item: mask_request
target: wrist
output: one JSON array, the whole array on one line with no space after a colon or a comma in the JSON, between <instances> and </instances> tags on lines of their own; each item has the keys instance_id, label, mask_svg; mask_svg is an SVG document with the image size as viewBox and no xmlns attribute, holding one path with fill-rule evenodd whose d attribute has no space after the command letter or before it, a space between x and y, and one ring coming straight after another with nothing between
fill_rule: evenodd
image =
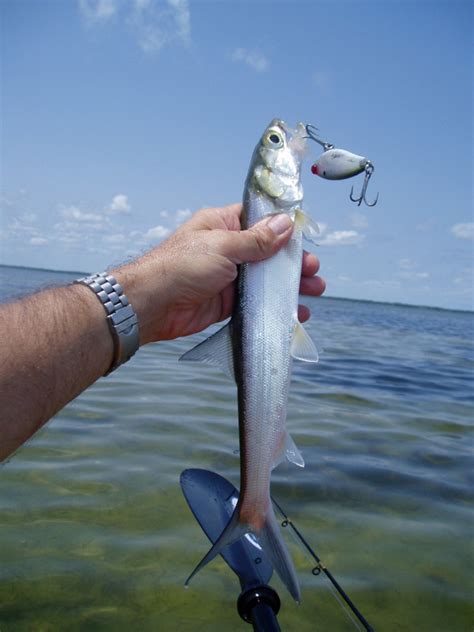
<instances>
[{"instance_id":1,"label":"wrist","mask_svg":"<svg viewBox=\"0 0 474 632\"><path fill-rule=\"evenodd\" d=\"M108 328L114 342L114 348L113 359L105 375L107 375L131 358L139 347L139 329L137 316L122 287L113 275L105 273L96 273L96 274L78 279L75 283L87 286L101 303L105 311Z\"/></svg>"},{"instance_id":2,"label":"wrist","mask_svg":"<svg viewBox=\"0 0 474 632\"><path fill-rule=\"evenodd\" d=\"M157 253L153 251L135 261L115 269L110 272L117 280L123 288L138 318L139 330L139 346L161 339L161 333L166 315L168 311L170 291L167 286L167 277L163 263Z\"/></svg>"}]
</instances>

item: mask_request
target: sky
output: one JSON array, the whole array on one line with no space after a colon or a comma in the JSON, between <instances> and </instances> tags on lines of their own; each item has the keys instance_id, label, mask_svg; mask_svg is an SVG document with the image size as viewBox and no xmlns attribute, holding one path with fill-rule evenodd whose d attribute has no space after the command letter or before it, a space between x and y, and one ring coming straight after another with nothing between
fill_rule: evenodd
<instances>
[{"instance_id":1,"label":"sky","mask_svg":"<svg viewBox=\"0 0 474 632\"><path fill-rule=\"evenodd\" d=\"M322 139L370 159L376 168L368 189L369 201L379 192L379 203L372 208L349 201L349 190L360 191L363 177L334 182L311 175L310 166L323 150L314 142L303 168L304 208L322 228L317 252L330 296L473 310L473 212L472 91L473 11L471 1L379 0L290 2L210 0L1 0L1 156L0 264L95 272L130 259L166 238L176 227L202 206L219 206L240 200L252 151L269 121L278 116L292 126L301 121L318 126Z\"/></svg>"}]
</instances>

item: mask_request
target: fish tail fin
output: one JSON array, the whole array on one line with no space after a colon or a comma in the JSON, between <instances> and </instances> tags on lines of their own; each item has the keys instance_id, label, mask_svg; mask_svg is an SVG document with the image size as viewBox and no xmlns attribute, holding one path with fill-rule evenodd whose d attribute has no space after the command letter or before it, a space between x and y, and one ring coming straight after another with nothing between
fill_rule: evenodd
<instances>
[{"instance_id":1,"label":"fish tail fin","mask_svg":"<svg viewBox=\"0 0 474 632\"><path fill-rule=\"evenodd\" d=\"M301 596L299 584L291 557L283 538L279 524L274 513L272 505L270 504L263 527L257 535L259 542L279 576L296 602L300 603Z\"/></svg>"},{"instance_id":2,"label":"fish tail fin","mask_svg":"<svg viewBox=\"0 0 474 632\"><path fill-rule=\"evenodd\" d=\"M219 554L224 547L235 542L249 531L248 526L241 523L240 524L239 517L238 507L236 507L227 525L224 529L219 537L208 552L195 568L185 582L185 586L187 587L194 576L206 565Z\"/></svg>"},{"instance_id":3,"label":"fish tail fin","mask_svg":"<svg viewBox=\"0 0 474 632\"><path fill-rule=\"evenodd\" d=\"M251 532L255 533L259 543L279 576L296 602L300 604L300 588L292 560L283 538L279 524L274 513L271 503L262 526L258 531L254 531L249 524L240 523L239 506L237 506L230 520L219 537L208 552L195 568L185 582L185 586L188 586L192 578L205 566L220 553L225 546L232 544L246 534Z\"/></svg>"}]
</instances>

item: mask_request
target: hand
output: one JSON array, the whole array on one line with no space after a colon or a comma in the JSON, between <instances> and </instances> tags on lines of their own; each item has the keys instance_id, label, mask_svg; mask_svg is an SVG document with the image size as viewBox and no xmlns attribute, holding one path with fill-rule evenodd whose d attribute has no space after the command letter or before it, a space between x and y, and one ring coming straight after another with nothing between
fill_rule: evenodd
<instances>
[{"instance_id":1,"label":"hand","mask_svg":"<svg viewBox=\"0 0 474 632\"><path fill-rule=\"evenodd\" d=\"M198 212L167 240L133 263L112 272L123 286L139 318L141 344L158 340L172 339L201 331L211 324L226 319L232 313L238 269L237 264L265 259L276 253L290 238L293 226L289 217L283 214L264 219L249 230L240 231L241 203L224 207L205 209ZM325 288L324 280L315 275L319 268L319 261L314 255L304 252L300 292L307 295L320 296ZM300 306L299 317L302 322L308 319L310 314L308 308Z\"/></svg>"}]
</instances>

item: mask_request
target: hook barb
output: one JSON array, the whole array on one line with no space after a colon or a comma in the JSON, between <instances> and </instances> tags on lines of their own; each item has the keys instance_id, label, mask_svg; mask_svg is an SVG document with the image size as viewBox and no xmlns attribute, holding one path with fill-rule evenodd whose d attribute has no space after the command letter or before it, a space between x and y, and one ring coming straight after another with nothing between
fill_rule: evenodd
<instances>
[{"instance_id":1,"label":"hook barb","mask_svg":"<svg viewBox=\"0 0 474 632\"><path fill-rule=\"evenodd\" d=\"M306 124L305 128L308 135L304 138L309 138L316 142L323 147L324 151L334 148L334 145L326 141L319 139L317 135L319 131L317 127L311 124Z\"/></svg>"},{"instance_id":2,"label":"hook barb","mask_svg":"<svg viewBox=\"0 0 474 632\"><path fill-rule=\"evenodd\" d=\"M368 202L366 195L368 184L371 177L375 168L369 159L365 166L365 173L364 180L361 192L359 197L354 197L353 192L353 186L351 189L350 197L351 201L356 202L359 207L363 201L367 206L372 207L376 205L379 197L378 192L375 199L373 202Z\"/></svg>"}]
</instances>

